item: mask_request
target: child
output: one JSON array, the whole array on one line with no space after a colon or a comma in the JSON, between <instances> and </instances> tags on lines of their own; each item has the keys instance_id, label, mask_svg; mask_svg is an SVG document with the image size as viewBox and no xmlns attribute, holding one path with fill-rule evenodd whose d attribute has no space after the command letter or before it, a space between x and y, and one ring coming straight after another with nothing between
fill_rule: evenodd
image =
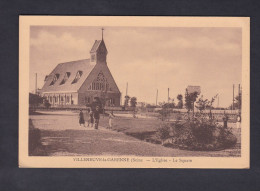
<instances>
[{"instance_id":1,"label":"child","mask_svg":"<svg viewBox=\"0 0 260 191\"><path fill-rule=\"evenodd\" d=\"M83 124L85 128L85 122L83 113L81 109L80 110L79 117L79 121L80 127L82 123Z\"/></svg>"},{"instance_id":2,"label":"child","mask_svg":"<svg viewBox=\"0 0 260 191\"><path fill-rule=\"evenodd\" d=\"M113 112L112 110L109 114L109 129L112 129L112 120L115 116L114 117Z\"/></svg>"}]
</instances>

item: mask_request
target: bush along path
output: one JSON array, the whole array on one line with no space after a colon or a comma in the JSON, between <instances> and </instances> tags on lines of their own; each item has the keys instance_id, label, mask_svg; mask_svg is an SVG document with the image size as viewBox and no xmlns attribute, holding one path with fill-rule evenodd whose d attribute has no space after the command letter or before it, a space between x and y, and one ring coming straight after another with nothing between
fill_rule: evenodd
<instances>
[{"instance_id":1,"label":"bush along path","mask_svg":"<svg viewBox=\"0 0 260 191\"><path fill-rule=\"evenodd\" d=\"M237 142L237 138L233 133L231 128L223 126L217 123L216 120L209 118L202 114L200 114L195 117L184 121L178 121L170 123L163 123L156 134L156 136L160 139L162 144L169 147L177 147L181 149L189 150L206 151L214 151L221 150L233 147Z\"/></svg>"}]
</instances>

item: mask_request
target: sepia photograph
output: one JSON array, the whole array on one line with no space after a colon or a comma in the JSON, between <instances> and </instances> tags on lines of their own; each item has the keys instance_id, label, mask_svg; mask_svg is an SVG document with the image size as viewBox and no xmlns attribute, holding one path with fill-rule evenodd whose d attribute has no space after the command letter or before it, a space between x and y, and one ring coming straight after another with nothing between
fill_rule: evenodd
<instances>
[{"instance_id":1,"label":"sepia photograph","mask_svg":"<svg viewBox=\"0 0 260 191\"><path fill-rule=\"evenodd\" d=\"M124 168L249 168L249 111L249 18L184 17L86 17L20 16L20 61L19 155L19 167L27 167Z\"/></svg>"}]
</instances>

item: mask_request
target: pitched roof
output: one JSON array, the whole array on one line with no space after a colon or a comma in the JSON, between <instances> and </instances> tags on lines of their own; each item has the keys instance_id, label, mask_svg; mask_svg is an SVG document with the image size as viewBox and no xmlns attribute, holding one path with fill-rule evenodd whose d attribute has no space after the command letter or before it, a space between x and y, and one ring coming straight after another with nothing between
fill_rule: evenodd
<instances>
[{"instance_id":1,"label":"pitched roof","mask_svg":"<svg viewBox=\"0 0 260 191\"><path fill-rule=\"evenodd\" d=\"M95 42L92 48L91 49L90 53L96 52L98 48L102 41L103 40L95 40Z\"/></svg>"},{"instance_id":2,"label":"pitched roof","mask_svg":"<svg viewBox=\"0 0 260 191\"><path fill-rule=\"evenodd\" d=\"M42 89L41 88L41 92L53 92L68 91L73 92L78 91L78 90L86 79L94 67L96 65L90 64L90 59L83 59L85 60L81 60L69 62L58 64L54 70L48 76ZM78 71L83 71L82 75L76 83L72 83L75 78ZM64 84L60 85L66 74L66 72L70 72L70 76ZM59 74L59 77L56 82L52 85L50 85L52 82L56 74Z\"/></svg>"}]
</instances>

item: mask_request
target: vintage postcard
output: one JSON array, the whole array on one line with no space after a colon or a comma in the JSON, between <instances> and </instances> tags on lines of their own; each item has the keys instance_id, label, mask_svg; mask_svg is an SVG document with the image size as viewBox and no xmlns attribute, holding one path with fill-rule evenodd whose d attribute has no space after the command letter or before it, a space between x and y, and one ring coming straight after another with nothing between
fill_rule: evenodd
<instances>
[{"instance_id":1,"label":"vintage postcard","mask_svg":"<svg viewBox=\"0 0 260 191\"><path fill-rule=\"evenodd\" d=\"M19 23L19 167L24 168L245 168L250 168L250 21L249 17L129 17L57 16L20 16Z\"/></svg>"}]
</instances>

